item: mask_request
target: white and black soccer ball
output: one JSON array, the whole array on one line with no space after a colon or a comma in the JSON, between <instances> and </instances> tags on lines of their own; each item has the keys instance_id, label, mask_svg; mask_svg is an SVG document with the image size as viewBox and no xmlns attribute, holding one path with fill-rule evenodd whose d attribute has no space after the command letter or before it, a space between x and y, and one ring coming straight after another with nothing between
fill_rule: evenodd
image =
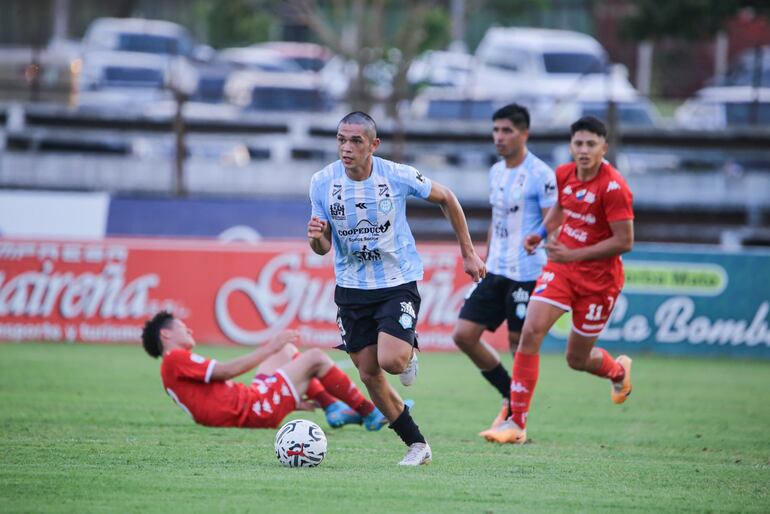
<instances>
[{"instance_id":1,"label":"white and black soccer ball","mask_svg":"<svg viewBox=\"0 0 770 514\"><path fill-rule=\"evenodd\" d=\"M275 438L275 451L277 459L284 465L290 467L313 467L319 465L323 460L327 452L327 439L322 429L316 423L302 419L298 419L287 422L279 429Z\"/></svg>"}]
</instances>

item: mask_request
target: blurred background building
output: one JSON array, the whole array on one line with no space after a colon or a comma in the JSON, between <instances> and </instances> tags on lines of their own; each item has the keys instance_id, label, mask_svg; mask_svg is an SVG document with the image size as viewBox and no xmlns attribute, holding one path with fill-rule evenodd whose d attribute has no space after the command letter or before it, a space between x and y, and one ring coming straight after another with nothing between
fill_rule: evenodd
<instances>
[{"instance_id":1,"label":"blurred background building","mask_svg":"<svg viewBox=\"0 0 770 514\"><path fill-rule=\"evenodd\" d=\"M553 166L568 160L568 125L589 113L607 120L611 133L611 159L627 177L635 193L638 241L705 243L730 248L770 244L770 8L764 2L745 0L660 2L652 0L481 0L407 1L133 0L4 0L0 33L0 202L74 191L108 199L103 235L146 235L302 238L309 209L307 190L311 174L336 157L334 135L338 118L354 108L370 111L381 126L382 156L407 162L455 190L467 211L474 240L484 242L489 218L485 173L496 158L489 130L493 110L514 100L529 106L533 118L530 149ZM438 210L415 202L411 214L417 239L444 240L453 234ZM45 228L19 228L20 217L1 209L0 234L24 236L24 231L45 235Z\"/></svg>"}]
</instances>

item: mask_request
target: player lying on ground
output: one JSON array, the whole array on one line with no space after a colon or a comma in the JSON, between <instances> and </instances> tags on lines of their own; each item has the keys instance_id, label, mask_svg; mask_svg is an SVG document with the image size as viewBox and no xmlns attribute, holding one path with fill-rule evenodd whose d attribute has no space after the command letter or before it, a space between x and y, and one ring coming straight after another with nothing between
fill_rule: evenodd
<instances>
[{"instance_id":1,"label":"player lying on ground","mask_svg":"<svg viewBox=\"0 0 770 514\"><path fill-rule=\"evenodd\" d=\"M319 349L312 349L300 354L295 344L299 340L297 331L285 331L249 354L225 362L209 359L192 352L196 345L191 328L168 312L162 311L145 323L142 335L143 347L152 358L162 357L161 374L164 390L197 424L220 427L276 428L289 413L297 409L309 410L314 406L311 402L301 400L303 395L324 407L328 423L334 428L349 424L363 424L368 431L380 430L388 421L371 401L367 400L344 372L337 368L329 357ZM250 386L230 380L257 367L257 372Z\"/></svg>"}]
</instances>

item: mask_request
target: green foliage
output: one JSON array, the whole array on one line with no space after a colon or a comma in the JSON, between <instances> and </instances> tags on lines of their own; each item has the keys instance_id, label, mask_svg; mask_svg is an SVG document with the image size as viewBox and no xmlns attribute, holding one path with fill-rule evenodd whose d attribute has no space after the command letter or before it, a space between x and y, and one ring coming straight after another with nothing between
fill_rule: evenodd
<instances>
[{"instance_id":1,"label":"green foliage","mask_svg":"<svg viewBox=\"0 0 770 514\"><path fill-rule=\"evenodd\" d=\"M0 346L0 502L3 512L256 512L329 512L342 513L383 512L766 512L770 501L770 446L767 435L770 418L770 362L634 356L635 393L620 407L610 403L608 384L604 380L569 370L561 355L544 355L529 428L532 443L519 447L490 445L476 435L496 414L500 400L466 358L459 354L422 354L420 376L412 388L397 388L417 401L412 413L434 449L434 463L419 469L401 469L396 464L406 451L391 429L371 434L356 426L328 430L320 412L294 414L320 423L327 433L330 451L322 466L312 469L281 468L273 453L274 430L213 429L196 426L163 392L158 371L159 362L148 358L138 346L4 344ZM221 359L243 354L240 348L202 347L199 352ZM347 356L335 351L331 356L347 364Z\"/></svg>"},{"instance_id":2,"label":"green foliage","mask_svg":"<svg viewBox=\"0 0 770 514\"><path fill-rule=\"evenodd\" d=\"M217 48L236 46L243 46L268 40L270 35L270 29L275 19L270 10L265 8L264 2L258 2L247 0L214 0L203 4L204 14L207 23L209 44Z\"/></svg>"},{"instance_id":3,"label":"green foliage","mask_svg":"<svg viewBox=\"0 0 770 514\"><path fill-rule=\"evenodd\" d=\"M420 52L428 50L443 50L449 45L451 38L451 20L448 13L444 7L434 7L427 13L424 23L424 28L425 36L420 45Z\"/></svg>"},{"instance_id":4,"label":"green foliage","mask_svg":"<svg viewBox=\"0 0 770 514\"><path fill-rule=\"evenodd\" d=\"M770 4L761 0L680 0L668 2L662 2L658 0L631 0L638 12L625 20L622 29L625 35L637 40L654 39L670 36L694 39L713 36L725 27L726 22L744 8L750 8L761 14L770 14Z\"/></svg>"}]
</instances>

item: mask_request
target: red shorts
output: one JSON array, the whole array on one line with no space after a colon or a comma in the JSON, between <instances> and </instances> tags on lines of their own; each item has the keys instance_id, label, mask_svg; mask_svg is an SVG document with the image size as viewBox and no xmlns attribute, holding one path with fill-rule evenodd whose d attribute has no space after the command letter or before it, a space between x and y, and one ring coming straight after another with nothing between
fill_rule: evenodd
<instances>
[{"instance_id":1,"label":"red shorts","mask_svg":"<svg viewBox=\"0 0 770 514\"><path fill-rule=\"evenodd\" d=\"M593 337L599 335L608 321L620 291L619 287L611 286L604 289L600 292L588 289L580 284L580 282L561 270L546 267L537 281L532 296L530 300L545 302L567 311L572 311L572 329L577 333L584 336Z\"/></svg>"},{"instance_id":2,"label":"red shorts","mask_svg":"<svg viewBox=\"0 0 770 514\"><path fill-rule=\"evenodd\" d=\"M277 370L274 375L256 375L249 388L251 408L243 426L251 428L276 428L287 415L295 410L300 398L294 386L281 370Z\"/></svg>"}]
</instances>

